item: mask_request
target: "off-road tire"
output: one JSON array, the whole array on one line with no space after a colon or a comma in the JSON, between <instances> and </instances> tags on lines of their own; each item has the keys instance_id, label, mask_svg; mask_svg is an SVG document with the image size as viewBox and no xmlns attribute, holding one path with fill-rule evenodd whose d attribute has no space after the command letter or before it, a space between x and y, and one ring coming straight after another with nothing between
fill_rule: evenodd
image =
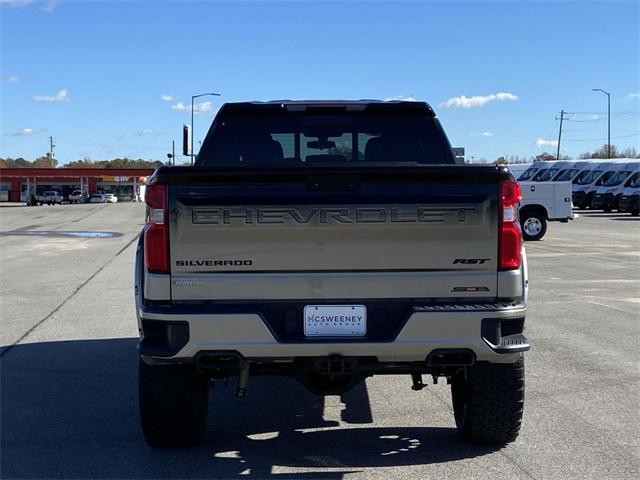
<instances>
[{"instance_id":1,"label":"off-road tire","mask_svg":"<svg viewBox=\"0 0 640 480\"><path fill-rule=\"evenodd\" d=\"M519 432L523 413L524 397L524 358L512 364L501 364L479 363L460 371L452 380L452 400L456 425L459 433L465 441L472 442L504 445L515 440Z\"/></svg>"},{"instance_id":2,"label":"off-road tire","mask_svg":"<svg viewBox=\"0 0 640 480\"><path fill-rule=\"evenodd\" d=\"M145 440L150 446L158 448L195 446L199 443L206 426L209 390L209 379L199 375L192 365L172 365L152 366L139 359L139 406L141 422Z\"/></svg>"}]
</instances>

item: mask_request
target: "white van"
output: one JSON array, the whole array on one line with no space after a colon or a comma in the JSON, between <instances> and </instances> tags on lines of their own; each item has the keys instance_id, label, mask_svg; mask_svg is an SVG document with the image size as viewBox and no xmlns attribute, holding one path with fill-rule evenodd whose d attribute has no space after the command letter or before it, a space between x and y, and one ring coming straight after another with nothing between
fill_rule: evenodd
<instances>
[{"instance_id":1,"label":"white van","mask_svg":"<svg viewBox=\"0 0 640 480\"><path fill-rule=\"evenodd\" d=\"M547 162L543 161L535 162L520 175L517 179L518 182L525 181L530 181L533 177Z\"/></svg>"},{"instance_id":2,"label":"white van","mask_svg":"<svg viewBox=\"0 0 640 480\"><path fill-rule=\"evenodd\" d=\"M623 212L630 213L635 216L640 215L640 171L636 171L624 184L624 189L618 203L618 211Z\"/></svg>"},{"instance_id":3,"label":"white van","mask_svg":"<svg viewBox=\"0 0 640 480\"><path fill-rule=\"evenodd\" d=\"M573 206L581 209L588 208L591 204L596 189L610 177L614 172L615 162L602 162L594 164L593 168L588 171L580 180L573 184L572 193Z\"/></svg>"},{"instance_id":4,"label":"white van","mask_svg":"<svg viewBox=\"0 0 640 480\"><path fill-rule=\"evenodd\" d=\"M514 163L510 164L506 164L507 167L512 175L517 179L529 168L532 166L532 163Z\"/></svg>"},{"instance_id":5,"label":"white van","mask_svg":"<svg viewBox=\"0 0 640 480\"><path fill-rule=\"evenodd\" d=\"M551 181L558 173L562 168L566 168L571 162L563 161L558 161L554 162L543 162L545 163L537 172L530 181L539 182L544 182Z\"/></svg>"},{"instance_id":6,"label":"white van","mask_svg":"<svg viewBox=\"0 0 640 480\"><path fill-rule=\"evenodd\" d=\"M614 172L595 192L591 204L591 208L596 209L601 209L606 212L610 212L614 209L617 209L619 200L625 187L625 183L632 175L640 170L640 162L635 161L627 163L618 163L613 167Z\"/></svg>"},{"instance_id":7,"label":"white van","mask_svg":"<svg viewBox=\"0 0 640 480\"><path fill-rule=\"evenodd\" d=\"M584 161L576 161L574 162L568 162L568 164L565 168L561 169L553 179L553 181L569 181L575 184L579 180L592 168L594 162Z\"/></svg>"}]
</instances>

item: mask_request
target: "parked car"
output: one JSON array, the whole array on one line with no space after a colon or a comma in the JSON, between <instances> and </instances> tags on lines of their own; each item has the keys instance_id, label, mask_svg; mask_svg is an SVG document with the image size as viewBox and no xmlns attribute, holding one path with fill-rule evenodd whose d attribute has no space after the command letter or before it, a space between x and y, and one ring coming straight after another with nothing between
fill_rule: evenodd
<instances>
[{"instance_id":1,"label":"parked car","mask_svg":"<svg viewBox=\"0 0 640 480\"><path fill-rule=\"evenodd\" d=\"M545 162L539 161L529 166L524 172L517 177L517 182L527 181L531 181L536 174L543 166Z\"/></svg>"},{"instance_id":2,"label":"parked car","mask_svg":"<svg viewBox=\"0 0 640 480\"><path fill-rule=\"evenodd\" d=\"M530 181L537 182L547 182L552 180L562 169L566 169L572 162L560 161L562 162L553 162L547 161L543 167L542 166Z\"/></svg>"},{"instance_id":3,"label":"parked car","mask_svg":"<svg viewBox=\"0 0 640 480\"><path fill-rule=\"evenodd\" d=\"M68 195L68 199L70 203L76 203L76 204L80 203L84 203L85 198L83 194L80 190L74 190Z\"/></svg>"},{"instance_id":4,"label":"parked car","mask_svg":"<svg viewBox=\"0 0 640 480\"><path fill-rule=\"evenodd\" d=\"M615 164L615 173L608 178L595 192L591 204L591 208L596 209L601 209L607 213L617 209L619 200L624 190L626 181L636 172L640 169L640 162L636 161L634 162Z\"/></svg>"},{"instance_id":5,"label":"parked car","mask_svg":"<svg viewBox=\"0 0 640 480\"><path fill-rule=\"evenodd\" d=\"M578 208L583 209L590 207L596 190L600 186L614 173L614 162L603 162L599 163L595 163L591 169L578 181L572 185L572 195L573 205Z\"/></svg>"},{"instance_id":6,"label":"parked car","mask_svg":"<svg viewBox=\"0 0 640 480\"><path fill-rule=\"evenodd\" d=\"M104 194L108 203L117 203L118 199L118 198L115 194L109 193L105 194Z\"/></svg>"},{"instance_id":7,"label":"parked car","mask_svg":"<svg viewBox=\"0 0 640 480\"><path fill-rule=\"evenodd\" d=\"M107 203L107 199L105 195L103 194L92 194L89 199L89 203Z\"/></svg>"},{"instance_id":8,"label":"parked car","mask_svg":"<svg viewBox=\"0 0 640 480\"><path fill-rule=\"evenodd\" d=\"M510 164L506 164L506 166L509 170L512 175L517 179L527 170L532 166L532 163L508 163Z\"/></svg>"},{"instance_id":9,"label":"parked car","mask_svg":"<svg viewBox=\"0 0 640 480\"><path fill-rule=\"evenodd\" d=\"M63 197L59 192L55 191L46 191L37 196L38 203L42 204L53 205L58 204L62 205Z\"/></svg>"},{"instance_id":10,"label":"parked car","mask_svg":"<svg viewBox=\"0 0 640 480\"><path fill-rule=\"evenodd\" d=\"M567 168L561 169L558 173L553 179L553 181L561 181L559 182L569 181L575 184L583 177L590 168L589 165L594 162L584 161L577 161L575 162L567 162L571 164Z\"/></svg>"},{"instance_id":11,"label":"parked car","mask_svg":"<svg viewBox=\"0 0 640 480\"><path fill-rule=\"evenodd\" d=\"M640 215L640 172L636 172L630 179L625 182L625 187L618 203L618 211L625 213L630 213L635 216Z\"/></svg>"}]
</instances>

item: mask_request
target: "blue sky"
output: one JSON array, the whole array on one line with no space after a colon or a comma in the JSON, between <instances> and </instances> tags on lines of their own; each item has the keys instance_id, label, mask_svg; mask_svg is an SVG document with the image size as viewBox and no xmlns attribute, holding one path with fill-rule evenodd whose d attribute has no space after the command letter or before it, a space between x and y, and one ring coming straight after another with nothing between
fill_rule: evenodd
<instances>
[{"instance_id":1,"label":"blue sky","mask_svg":"<svg viewBox=\"0 0 640 480\"><path fill-rule=\"evenodd\" d=\"M196 116L195 139L202 138L221 102L246 100L410 97L429 102L435 108L454 146L466 146L468 157L494 159L501 155L533 156L545 150L555 152L558 129L557 114L562 109L572 112L564 126L562 152L573 157L606 143L606 96L590 89L600 87L612 93L612 144L640 148L640 11L638 2L359 2L271 2L71 1L1 0L2 131L0 156L34 158L48 152L48 136L55 137L57 159L63 163L87 156L95 160L124 156L164 160L173 140L180 141L182 125L190 122L190 95L210 91L221 92L223 97L201 99Z\"/></svg>"}]
</instances>

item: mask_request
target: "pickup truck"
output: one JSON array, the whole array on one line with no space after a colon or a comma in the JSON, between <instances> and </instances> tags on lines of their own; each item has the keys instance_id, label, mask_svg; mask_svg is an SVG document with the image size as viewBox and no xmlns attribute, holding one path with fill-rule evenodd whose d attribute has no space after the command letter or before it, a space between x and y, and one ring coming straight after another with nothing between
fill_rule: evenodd
<instances>
[{"instance_id":1,"label":"pickup truck","mask_svg":"<svg viewBox=\"0 0 640 480\"><path fill-rule=\"evenodd\" d=\"M81 190L73 190L68 196L69 203L74 203L78 204L84 202L85 197Z\"/></svg>"},{"instance_id":2,"label":"pickup truck","mask_svg":"<svg viewBox=\"0 0 640 480\"><path fill-rule=\"evenodd\" d=\"M46 191L41 194L37 196L37 201L41 204L53 205L58 204L62 205L63 199L62 195L56 191Z\"/></svg>"},{"instance_id":3,"label":"pickup truck","mask_svg":"<svg viewBox=\"0 0 640 480\"><path fill-rule=\"evenodd\" d=\"M245 396L250 377L258 375L291 375L318 395L338 395L373 375L408 375L413 391L424 388L423 375L450 382L455 423L464 441L504 444L517 438L524 408L524 352L530 348L524 330L528 281L518 210L520 187L505 167L456 164L449 142L430 105L421 102L340 101L279 101L224 104L216 115L193 167L161 167L150 177L146 190L146 223L138 243L135 274L135 298L139 332L139 405L145 441L155 447L196 445L200 440L206 421L211 381L237 379L236 395Z\"/></svg>"}]
</instances>

